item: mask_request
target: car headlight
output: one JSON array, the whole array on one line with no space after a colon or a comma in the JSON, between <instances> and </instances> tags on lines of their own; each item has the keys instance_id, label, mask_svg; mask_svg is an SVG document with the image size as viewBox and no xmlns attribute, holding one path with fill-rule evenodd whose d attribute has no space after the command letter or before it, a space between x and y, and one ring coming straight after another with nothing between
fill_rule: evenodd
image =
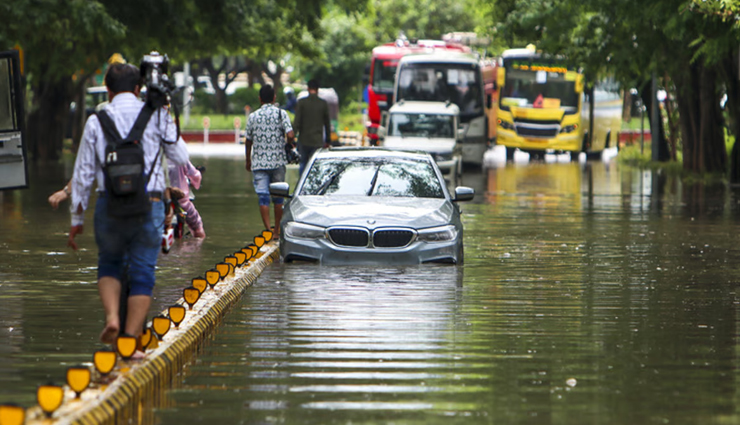
<instances>
[{"instance_id":1,"label":"car headlight","mask_svg":"<svg viewBox=\"0 0 740 425\"><path fill-rule=\"evenodd\" d=\"M288 222L285 227L284 231L286 236L295 238L308 239L317 239L324 238L325 234L325 228L317 226L296 222Z\"/></svg>"},{"instance_id":2,"label":"car headlight","mask_svg":"<svg viewBox=\"0 0 740 425\"><path fill-rule=\"evenodd\" d=\"M563 133L570 133L576 130L577 130L578 126L577 124L573 124L575 125L570 125L563 127L560 131L561 135Z\"/></svg>"},{"instance_id":3,"label":"car headlight","mask_svg":"<svg viewBox=\"0 0 740 425\"><path fill-rule=\"evenodd\" d=\"M446 242L454 240L457 236L458 232L454 225L447 225L445 226L437 227L419 230L418 233L417 240L425 242Z\"/></svg>"},{"instance_id":4,"label":"car headlight","mask_svg":"<svg viewBox=\"0 0 740 425\"><path fill-rule=\"evenodd\" d=\"M506 121L501 120L503 119L498 119L497 122L500 127L505 130L514 130L515 128L514 124Z\"/></svg>"}]
</instances>

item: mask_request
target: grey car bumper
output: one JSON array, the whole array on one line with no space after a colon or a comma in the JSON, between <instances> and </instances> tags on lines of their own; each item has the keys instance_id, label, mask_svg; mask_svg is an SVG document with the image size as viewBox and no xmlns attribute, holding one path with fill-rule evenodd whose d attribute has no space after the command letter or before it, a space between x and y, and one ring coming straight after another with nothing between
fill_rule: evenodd
<instances>
[{"instance_id":1,"label":"grey car bumper","mask_svg":"<svg viewBox=\"0 0 740 425\"><path fill-rule=\"evenodd\" d=\"M406 247L398 248L375 248L338 246L326 239L307 239L291 238L283 236L280 241L280 250L282 259L287 262L298 260L319 262L326 265L345 265L349 264L366 265L405 265L435 262L458 264L462 262L462 247L460 237L450 242L427 242L415 241Z\"/></svg>"}]
</instances>

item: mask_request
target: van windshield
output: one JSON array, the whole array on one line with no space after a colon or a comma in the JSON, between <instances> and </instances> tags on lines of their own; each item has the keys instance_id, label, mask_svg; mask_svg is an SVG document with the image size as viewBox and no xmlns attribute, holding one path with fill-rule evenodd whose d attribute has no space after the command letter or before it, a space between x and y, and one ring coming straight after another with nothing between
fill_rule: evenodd
<instances>
[{"instance_id":1,"label":"van windshield","mask_svg":"<svg viewBox=\"0 0 740 425\"><path fill-rule=\"evenodd\" d=\"M405 63L399 75L398 88L398 99L426 101L450 101L456 104L460 109L460 114L465 115L481 113L482 109L482 92L480 86L479 68L477 64L457 63Z\"/></svg>"},{"instance_id":2,"label":"van windshield","mask_svg":"<svg viewBox=\"0 0 740 425\"><path fill-rule=\"evenodd\" d=\"M450 138L454 137L454 115L427 114L393 113L390 117L388 136L407 137L444 138Z\"/></svg>"}]
</instances>

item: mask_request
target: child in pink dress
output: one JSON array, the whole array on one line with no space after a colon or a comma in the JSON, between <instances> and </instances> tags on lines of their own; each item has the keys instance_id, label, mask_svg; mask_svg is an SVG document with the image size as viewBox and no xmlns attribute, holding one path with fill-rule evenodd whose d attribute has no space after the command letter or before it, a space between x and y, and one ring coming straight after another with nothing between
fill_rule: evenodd
<instances>
[{"instance_id":1,"label":"child in pink dress","mask_svg":"<svg viewBox=\"0 0 740 425\"><path fill-rule=\"evenodd\" d=\"M186 222L194 238L205 238L205 234L201 217L197 210L190 199L189 192L189 187L191 183L195 189L199 189L201 184L202 174L192 163L188 162L188 164L183 166L169 165L169 173L170 183L172 187L180 189L184 194L177 200L180 206L186 214Z\"/></svg>"}]
</instances>

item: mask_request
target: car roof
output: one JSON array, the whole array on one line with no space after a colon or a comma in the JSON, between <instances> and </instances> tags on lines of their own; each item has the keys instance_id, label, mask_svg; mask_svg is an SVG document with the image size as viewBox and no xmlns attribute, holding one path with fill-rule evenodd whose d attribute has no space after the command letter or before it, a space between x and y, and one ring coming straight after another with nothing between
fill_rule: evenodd
<instances>
[{"instance_id":1,"label":"car roof","mask_svg":"<svg viewBox=\"0 0 740 425\"><path fill-rule=\"evenodd\" d=\"M392 113L411 113L420 114L455 115L459 114L459 108L456 104L449 102L412 101L401 100L392 106L389 112Z\"/></svg>"},{"instance_id":2,"label":"car roof","mask_svg":"<svg viewBox=\"0 0 740 425\"><path fill-rule=\"evenodd\" d=\"M315 153L315 159L324 158L373 158L390 157L404 159L431 161L433 162L429 153L424 151L416 151L396 149L391 149L383 147L333 147L330 149L321 149Z\"/></svg>"}]
</instances>

